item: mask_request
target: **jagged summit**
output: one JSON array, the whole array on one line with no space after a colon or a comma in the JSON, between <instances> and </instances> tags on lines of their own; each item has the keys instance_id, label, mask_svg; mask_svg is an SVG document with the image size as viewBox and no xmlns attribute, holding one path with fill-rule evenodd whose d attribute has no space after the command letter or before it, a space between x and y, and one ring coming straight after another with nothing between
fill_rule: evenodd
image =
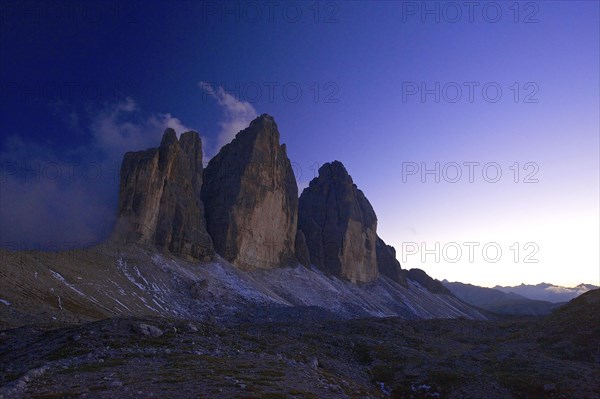
<instances>
[{"instance_id":1,"label":"jagged summit","mask_svg":"<svg viewBox=\"0 0 600 399\"><path fill-rule=\"evenodd\" d=\"M349 174L343 163L337 160L333 160L335 161L325 163L319 168L317 177L312 179L309 183L309 187L314 184L315 185L324 182L322 181L331 182L338 182L347 184L354 185L352 178Z\"/></svg>"},{"instance_id":2,"label":"jagged summit","mask_svg":"<svg viewBox=\"0 0 600 399\"><path fill-rule=\"evenodd\" d=\"M250 126L254 125L252 124L265 123L275 123L275 121L274 117L269 114L265 113L264 113L256 117L252 122L251 120Z\"/></svg>"},{"instance_id":3,"label":"jagged summit","mask_svg":"<svg viewBox=\"0 0 600 399\"><path fill-rule=\"evenodd\" d=\"M232 141L232 142L225 144L226 147L232 144L234 140L238 139L241 136L247 136L251 134L260 132L264 134L271 135L279 141L280 137L279 130L274 118L270 114L263 113L251 121L248 127L238 132Z\"/></svg>"},{"instance_id":4,"label":"jagged summit","mask_svg":"<svg viewBox=\"0 0 600 399\"><path fill-rule=\"evenodd\" d=\"M177 136L175 130L171 128L167 128L163 134L162 141L161 139L160 147L163 147L168 146L174 144L178 142ZM187 132L190 133L195 133L197 137L199 135L195 132Z\"/></svg>"}]
</instances>

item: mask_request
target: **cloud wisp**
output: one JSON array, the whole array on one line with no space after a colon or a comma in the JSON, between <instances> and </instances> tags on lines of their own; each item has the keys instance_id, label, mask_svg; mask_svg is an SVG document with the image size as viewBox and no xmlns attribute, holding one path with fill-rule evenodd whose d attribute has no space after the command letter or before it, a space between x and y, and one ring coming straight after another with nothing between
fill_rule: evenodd
<instances>
[{"instance_id":1,"label":"cloud wisp","mask_svg":"<svg viewBox=\"0 0 600 399\"><path fill-rule=\"evenodd\" d=\"M221 147L231 141L238 132L246 128L249 124L259 114L249 102L239 100L232 95L228 93L220 86L215 89L211 84L201 81L199 86L204 92L217 101L223 112L223 119L219 122L220 130L217 137L217 145L214 152L216 154Z\"/></svg>"},{"instance_id":2,"label":"cloud wisp","mask_svg":"<svg viewBox=\"0 0 600 399\"><path fill-rule=\"evenodd\" d=\"M109 158L120 159L126 151L139 150L156 146L159 142L164 130L169 127L174 129L179 134L192 130L184 125L180 120L169 113L152 114L143 119L138 118L141 113L139 105L133 100L128 97L125 101L106 107L93 117L90 128L94 138L94 144Z\"/></svg>"}]
</instances>

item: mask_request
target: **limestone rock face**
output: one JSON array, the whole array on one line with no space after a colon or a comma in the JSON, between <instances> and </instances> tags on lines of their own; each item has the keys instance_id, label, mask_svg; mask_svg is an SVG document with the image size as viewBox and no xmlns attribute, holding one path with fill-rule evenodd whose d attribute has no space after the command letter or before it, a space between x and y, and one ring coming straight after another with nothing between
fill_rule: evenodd
<instances>
[{"instance_id":1,"label":"limestone rock face","mask_svg":"<svg viewBox=\"0 0 600 399\"><path fill-rule=\"evenodd\" d=\"M207 232L204 214L204 208L200 197L203 177L202 154L202 144L197 132L189 132L182 134L179 141L173 129L167 129L158 148L126 153L121 166L118 220L114 236L119 240L127 242L138 242L153 245L162 250L166 250L176 255L195 260L210 260L214 252L211 239Z\"/></svg>"},{"instance_id":2,"label":"limestone rock face","mask_svg":"<svg viewBox=\"0 0 600 399\"><path fill-rule=\"evenodd\" d=\"M264 114L250 123L249 127L239 132L230 144L224 145L216 156L212 158L205 170L202 197L206 210L207 229L213 240L216 252L227 260L243 270L259 268L271 268L296 262L295 253L295 242L297 226L298 190L292 167L286 153L286 146L279 144L280 136L276 123L271 116Z\"/></svg>"},{"instance_id":3,"label":"limestone rock face","mask_svg":"<svg viewBox=\"0 0 600 399\"><path fill-rule=\"evenodd\" d=\"M407 286L406 277L406 273L404 273L399 262L396 257L396 251L394 247L386 244L380 237L377 237L376 248L376 252L378 269L380 274L385 276L404 286Z\"/></svg>"},{"instance_id":4,"label":"limestone rock face","mask_svg":"<svg viewBox=\"0 0 600 399\"><path fill-rule=\"evenodd\" d=\"M377 219L372 207L362 192L356 186L341 162L335 161L323 165L319 170L319 176L311 181L300 197L298 227L304 234L310 255L311 263L327 273L356 282L368 282L377 278L378 273L376 247L377 237L376 233Z\"/></svg>"}]
</instances>

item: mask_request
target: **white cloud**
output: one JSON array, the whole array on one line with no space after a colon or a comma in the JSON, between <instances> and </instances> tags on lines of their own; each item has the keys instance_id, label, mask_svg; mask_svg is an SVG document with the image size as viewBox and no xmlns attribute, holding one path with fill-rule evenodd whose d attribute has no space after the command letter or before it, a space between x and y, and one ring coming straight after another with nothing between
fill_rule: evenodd
<instances>
[{"instance_id":1,"label":"white cloud","mask_svg":"<svg viewBox=\"0 0 600 399\"><path fill-rule=\"evenodd\" d=\"M228 93L220 86L215 90L209 83L200 81L198 86L205 92L217 101L218 105L222 107L224 119L218 123L221 129L218 135L216 152L224 145L230 142L240 130L245 129L253 119L257 117L257 112L251 104L245 101L241 101L237 99L232 95Z\"/></svg>"},{"instance_id":2,"label":"white cloud","mask_svg":"<svg viewBox=\"0 0 600 399\"><path fill-rule=\"evenodd\" d=\"M96 142L100 149L110 158L120 158L126 151L139 150L157 146L165 129L169 127L174 129L179 134L192 130L184 125L180 120L169 113L164 114L160 113L151 115L144 120L135 120L140 112L138 104L129 98L122 102L108 106L93 117L90 128Z\"/></svg>"},{"instance_id":3,"label":"white cloud","mask_svg":"<svg viewBox=\"0 0 600 399\"><path fill-rule=\"evenodd\" d=\"M99 110L88 110L87 119L64 108L56 109L66 113L65 123L71 127L70 121L76 120L78 129L85 129L92 139L87 145L60 154L40 143L27 141L16 135L7 136L2 143L0 170L0 245L15 248L29 247L46 249L50 243L62 249L68 242L79 246L104 239L110 233L116 214L120 162L125 152L141 150L158 146L165 128L171 127L179 134L191 130L177 118L168 113L144 115L136 102L130 99L122 102L108 105ZM82 120L88 121L85 126L81 126Z\"/></svg>"}]
</instances>

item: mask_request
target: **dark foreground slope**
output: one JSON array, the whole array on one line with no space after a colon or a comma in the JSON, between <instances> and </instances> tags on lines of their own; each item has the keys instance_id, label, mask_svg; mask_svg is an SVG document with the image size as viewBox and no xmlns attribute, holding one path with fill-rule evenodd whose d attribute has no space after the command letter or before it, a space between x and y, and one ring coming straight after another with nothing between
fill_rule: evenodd
<instances>
[{"instance_id":1,"label":"dark foreground slope","mask_svg":"<svg viewBox=\"0 0 600 399\"><path fill-rule=\"evenodd\" d=\"M572 300L567 304L554 311L550 316L540 321L535 330L535 336L545 349L566 359L591 361L600 364L600 289L594 289Z\"/></svg>"},{"instance_id":2,"label":"dark foreground slope","mask_svg":"<svg viewBox=\"0 0 600 399\"><path fill-rule=\"evenodd\" d=\"M250 323L231 327L204 322L160 318L124 319L120 318L55 329L24 327L0 333L0 398L165 398L176 393L178 398L484 398L596 398L600 391L598 384L598 362L583 359L567 359L538 342L543 324L529 323L504 323L459 319L404 321L397 318L291 323ZM565 334L573 334L578 326L572 326Z\"/></svg>"}]
</instances>

